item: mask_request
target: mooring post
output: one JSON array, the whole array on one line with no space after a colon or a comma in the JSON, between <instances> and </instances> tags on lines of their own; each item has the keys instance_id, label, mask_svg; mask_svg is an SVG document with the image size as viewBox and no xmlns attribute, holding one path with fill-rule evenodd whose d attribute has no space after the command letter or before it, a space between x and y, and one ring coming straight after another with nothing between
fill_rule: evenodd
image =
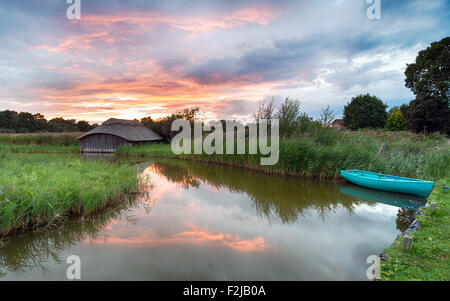
<instances>
[{"instance_id":1,"label":"mooring post","mask_svg":"<svg viewBox=\"0 0 450 301\"><path fill-rule=\"evenodd\" d=\"M406 250L411 250L412 248L412 244L413 240L412 236L408 235L405 235L403 239L403 249Z\"/></svg>"},{"instance_id":2,"label":"mooring post","mask_svg":"<svg viewBox=\"0 0 450 301\"><path fill-rule=\"evenodd\" d=\"M433 211L437 210L436 209L436 202L431 202L430 205L430 209Z\"/></svg>"}]
</instances>

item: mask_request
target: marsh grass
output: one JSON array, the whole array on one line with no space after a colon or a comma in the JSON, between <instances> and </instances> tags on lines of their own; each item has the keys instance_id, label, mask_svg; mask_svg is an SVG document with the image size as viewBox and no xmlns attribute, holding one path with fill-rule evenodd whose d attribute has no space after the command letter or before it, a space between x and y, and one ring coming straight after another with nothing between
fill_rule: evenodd
<instances>
[{"instance_id":1,"label":"marsh grass","mask_svg":"<svg viewBox=\"0 0 450 301\"><path fill-rule=\"evenodd\" d=\"M122 200L133 194L136 190L137 183L136 170L128 164L120 165L101 161L81 160L78 156L38 154L22 154L0 153L0 236L14 232L23 231L40 227L57 225L74 216L86 216L103 209L109 205Z\"/></svg>"},{"instance_id":2,"label":"marsh grass","mask_svg":"<svg viewBox=\"0 0 450 301\"><path fill-rule=\"evenodd\" d=\"M77 146L79 142L75 139L84 133L78 132L74 132L72 133L44 133L22 134L0 134L0 144L26 145L40 145L63 146Z\"/></svg>"},{"instance_id":3,"label":"marsh grass","mask_svg":"<svg viewBox=\"0 0 450 301\"><path fill-rule=\"evenodd\" d=\"M0 152L24 153L79 153L79 146L75 145L70 145L66 146L62 145L56 145L34 144L28 144L24 145L16 144L8 144L0 143Z\"/></svg>"},{"instance_id":4,"label":"marsh grass","mask_svg":"<svg viewBox=\"0 0 450 301\"><path fill-rule=\"evenodd\" d=\"M120 154L130 155L174 157L196 161L211 162L254 169L270 173L297 175L306 177L329 178L339 178L339 171L345 169L358 169L423 179L436 180L450 175L450 145L448 139L440 135L425 136L401 132L365 131L352 132L329 129L323 129L304 134L300 137L280 140L280 155L278 163L272 166L264 166L260 165L261 154L250 155L228 154L207 155L207 154L176 155L172 153L170 144L152 144L135 147L122 146L116 151Z\"/></svg>"}]
</instances>

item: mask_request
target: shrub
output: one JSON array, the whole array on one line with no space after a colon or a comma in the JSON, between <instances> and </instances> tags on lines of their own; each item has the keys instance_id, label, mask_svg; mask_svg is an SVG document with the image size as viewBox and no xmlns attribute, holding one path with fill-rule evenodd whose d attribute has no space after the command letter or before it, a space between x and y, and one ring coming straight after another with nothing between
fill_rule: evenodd
<instances>
[{"instance_id":1,"label":"shrub","mask_svg":"<svg viewBox=\"0 0 450 301\"><path fill-rule=\"evenodd\" d=\"M359 95L353 98L344 108L344 125L348 128L354 130L361 128L384 128L387 120L387 113L386 111L387 105L385 104L379 99L377 97L368 94L364 95Z\"/></svg>"}]
</instances>

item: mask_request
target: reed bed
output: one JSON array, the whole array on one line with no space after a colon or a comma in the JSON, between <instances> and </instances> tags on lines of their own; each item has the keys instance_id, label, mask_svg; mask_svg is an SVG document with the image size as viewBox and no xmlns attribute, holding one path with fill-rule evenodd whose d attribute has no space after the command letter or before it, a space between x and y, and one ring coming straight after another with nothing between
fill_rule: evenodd
<instances>
[{"instance_id":1,"label":"reed bed","mask_svg":"<svg viewBox=\"0 0 450 301\"><path fill-rule=\"evenodd\" d=\"M272 166L264 166L260 165L261 154L251 155L228 154L216 155L199 154L195 155L173 155L169 144L153 144L137 147L119 147L118 153L129 155L144 155L175 157L197 161L212 162L255 169L263 172L321 178L339 178L339 171L345 169L357 169L392 174L400 176L434 180L445 177L450 175L450 148L449 139L437 134L429 136L417 135L409 133L374 131L365 131L353 132L330 129L324 129L304 134L300 137L280 140L280 155L278 163Z\"/></svg>"},{"instance_id":2,"label":"reed bed","mask_svg":"<svg viewBox=\"0 0 450 301\"><path fill-rule=\"evenodd\" d=\"M136 191L137 183L136 170L129 165L119 165L101 161L83 160L76 156L65 155L23 154L0 153L0 236L45 226L49 227L60 224L74 216L86 216L103 209L107 206L131 196Z\"/></svg>"},{"instance_id":3,"label":"reed bed","mask_svg":"<svg viewBox=\"0 0 450 301\"><path fill-rule=\"evenodd\" d=\"M79 142L75 139L84 133L74 132L72 133L43 133L21 134L0 134L0 144L26 145L40 145L63 146L77 146Z\"/></svg>"}]
</instances>

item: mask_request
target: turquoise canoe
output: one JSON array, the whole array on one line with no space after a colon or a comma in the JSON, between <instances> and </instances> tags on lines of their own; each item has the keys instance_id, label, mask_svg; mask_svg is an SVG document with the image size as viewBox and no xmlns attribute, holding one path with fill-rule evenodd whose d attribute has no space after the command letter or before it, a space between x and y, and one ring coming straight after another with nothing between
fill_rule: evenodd
<instances>
[{"instance_id":1,"label":"turquoise canoe","mask_svg":"<svg viewBox=\"0 0 450 301\"><path fill-rule=\"evenodd\" d=\"M397 192L421 196L422 197L427 197L433 188L435 182L416 179L408 178L382 174L358 170L341 170L340 172L341 176L350 182L365 187L384 191Z\"/></svg>"}]
</instances>

